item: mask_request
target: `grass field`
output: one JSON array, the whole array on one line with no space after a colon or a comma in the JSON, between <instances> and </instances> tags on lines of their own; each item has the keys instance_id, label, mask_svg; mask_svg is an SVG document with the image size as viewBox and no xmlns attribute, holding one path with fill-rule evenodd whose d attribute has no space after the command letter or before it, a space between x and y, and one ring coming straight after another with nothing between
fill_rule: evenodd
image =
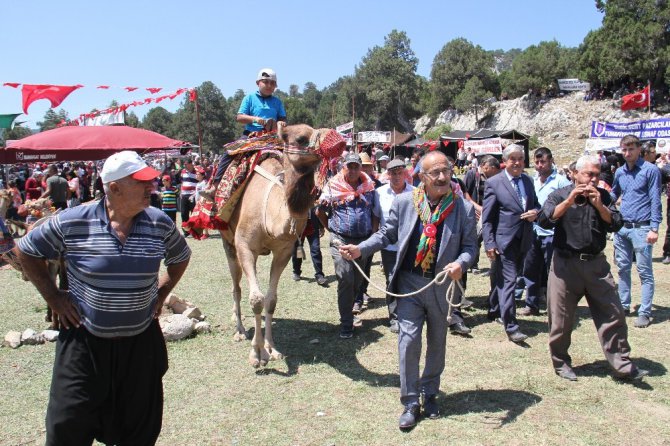
<instances>
[{"instance_id":1,"label":"grass field","mask_svg":"<svg viewBox=\"0 0 670 446\"><path fill-rule=\"evenodd\" d=\"M476 305L466 312L466 323L474 329L471 338L448 335L447 360L439 402L444 416L436 421L424 420L410 433L399 432L396 421L401 413L396 338L386 327L386 311L381 294L371 289L372 308L362 314L363 325L351 340L339 340L336 289L331 261L323 239L324 267L330 286L323 288L314 283L311 261L304 262L302 282L291 281L289 265L281 281L274 330L277 347L287 358L256 371L246 363L250 342L233 343L234 325L231 320L230 280L220 239L212 238L202 241L188 240L194 252L189 268L175 292L197 304L213 325L212 333L169 344L170 368L164 380L165 410L160 445L395 445L399 444L520 445L607 445L616 443L650 445L670 444L670 380L667 369L670 356L670 268L655 260L656 292L653 324L647 329L632 328L633 315L628 318L632 357L639 366L651 370L651 375L637 385L612 380L584 300L581 304L571 352L579 381L571 383L555 376L548 356L546 312L538 317L520 318L521 329L530 335L526 348L508 342L501 327L486 320L484 307L489 278L470 276L467 295ZM44 444L44 421L55 344L0 349L0 445ZM14 270L1 270L0 293L5 313L0 319L0 335L9 330L44 329L45 304L30 284L22 281ZM373 279L383 284L378 253L373 268ZM254 324L247 301L243 299L247 330ZM267 284L268 257L258 262L262 276ZM639 281L634 278L634 303L639 304ZM656 244L655 255L660 256L662 247Z\"/></svg>"}]
</instances>

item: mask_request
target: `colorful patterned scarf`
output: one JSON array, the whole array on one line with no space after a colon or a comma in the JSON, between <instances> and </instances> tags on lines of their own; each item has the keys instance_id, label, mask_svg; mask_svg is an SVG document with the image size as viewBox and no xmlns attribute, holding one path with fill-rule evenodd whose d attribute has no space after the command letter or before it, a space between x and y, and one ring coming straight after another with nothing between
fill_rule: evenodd
<instances>
[{"instance_id":1,"label":"colorful patterned scarf","mask_svg":"<svg viewBox=\"0 0 670 446\"><path fill-rule=\"evenodd\" d=\"M366 202L365 194L374 190L374 183L367 174L361 172L359 177L360 183L355 190L347 181L344 174L344 170L342 170L330 180L324 189L318 201L327 204L343 204L353 200L359 198Z\"/></svg>"},{"instance_id":2,"label":"colorful patterned scarf","mask_svg":"<svg viewBox=\"0 0 670 446\"><path fill-rule=\"evenodd\" d=\"M428 200L425 191L425 187L422 182L413 192L413 200L415 209L423 225L423 229L417 249L417 252L414 264L415 267L420 265L424 272L429 271L435 259L437 227L445 220L454 208L454 195L452 190L443 196L433 212L431 212Z\"/></svg>"}]
</instances>

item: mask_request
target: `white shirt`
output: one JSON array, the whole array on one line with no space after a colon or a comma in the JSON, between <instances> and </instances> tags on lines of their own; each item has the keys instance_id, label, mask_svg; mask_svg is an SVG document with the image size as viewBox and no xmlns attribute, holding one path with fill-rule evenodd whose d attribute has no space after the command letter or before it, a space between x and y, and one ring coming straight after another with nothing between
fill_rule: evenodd
<instances>
[{"instance_id":1,"label":"white shirt","mask_svg":"<svg viewBox=\"0 0 670 446\"><path fill-rule=\"evenodd\" d=\"M373 209L374 215L378 217L380 221L380 227L384 225L389 216L392 205L395 198L398 194L395 193L389 184L386 184L375 190L376 199ZM383 250L390 251L398 251L397 241L395 244L386 246ZM411 192L415 187L405 182L405 188L401 193Z\"/></svg>"}]
</instances>

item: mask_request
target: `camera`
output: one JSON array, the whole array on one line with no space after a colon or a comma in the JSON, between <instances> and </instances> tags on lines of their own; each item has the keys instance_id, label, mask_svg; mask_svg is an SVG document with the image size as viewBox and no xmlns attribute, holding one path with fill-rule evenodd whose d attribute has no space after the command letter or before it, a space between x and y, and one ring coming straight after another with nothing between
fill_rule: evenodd
<instances>
[{"instance_id":1,"label":"camera","mask_svg":"<svg viewBox=\"0 0 670 446\"><path fill-rule=\"evenodd\" d=\"M588 202L588 200L586 196L582 194L581 194L575 197L575 204L578 206L583 206L587 204Z\"/></svg>"}]
</instances>

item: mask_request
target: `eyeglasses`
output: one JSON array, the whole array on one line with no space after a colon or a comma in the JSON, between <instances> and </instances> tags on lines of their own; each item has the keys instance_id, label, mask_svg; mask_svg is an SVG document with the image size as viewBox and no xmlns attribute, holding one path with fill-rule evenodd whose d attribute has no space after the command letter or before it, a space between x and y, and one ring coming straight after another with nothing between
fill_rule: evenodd
<instances>
[{"instance_id":1,"label":"eyeglasses","mask_svg":"<svg viewBox=\"0 0 670 446\"><path fill-rule=\"evenodd\" d=\"M430 178L430 179L435 180L439 179L440 176L443 175L446 177L448 177L452 171L450 168L446 168L448 169L433 170L428 172L424 172L424 174Z\"/></svg>"}]
</instances>

